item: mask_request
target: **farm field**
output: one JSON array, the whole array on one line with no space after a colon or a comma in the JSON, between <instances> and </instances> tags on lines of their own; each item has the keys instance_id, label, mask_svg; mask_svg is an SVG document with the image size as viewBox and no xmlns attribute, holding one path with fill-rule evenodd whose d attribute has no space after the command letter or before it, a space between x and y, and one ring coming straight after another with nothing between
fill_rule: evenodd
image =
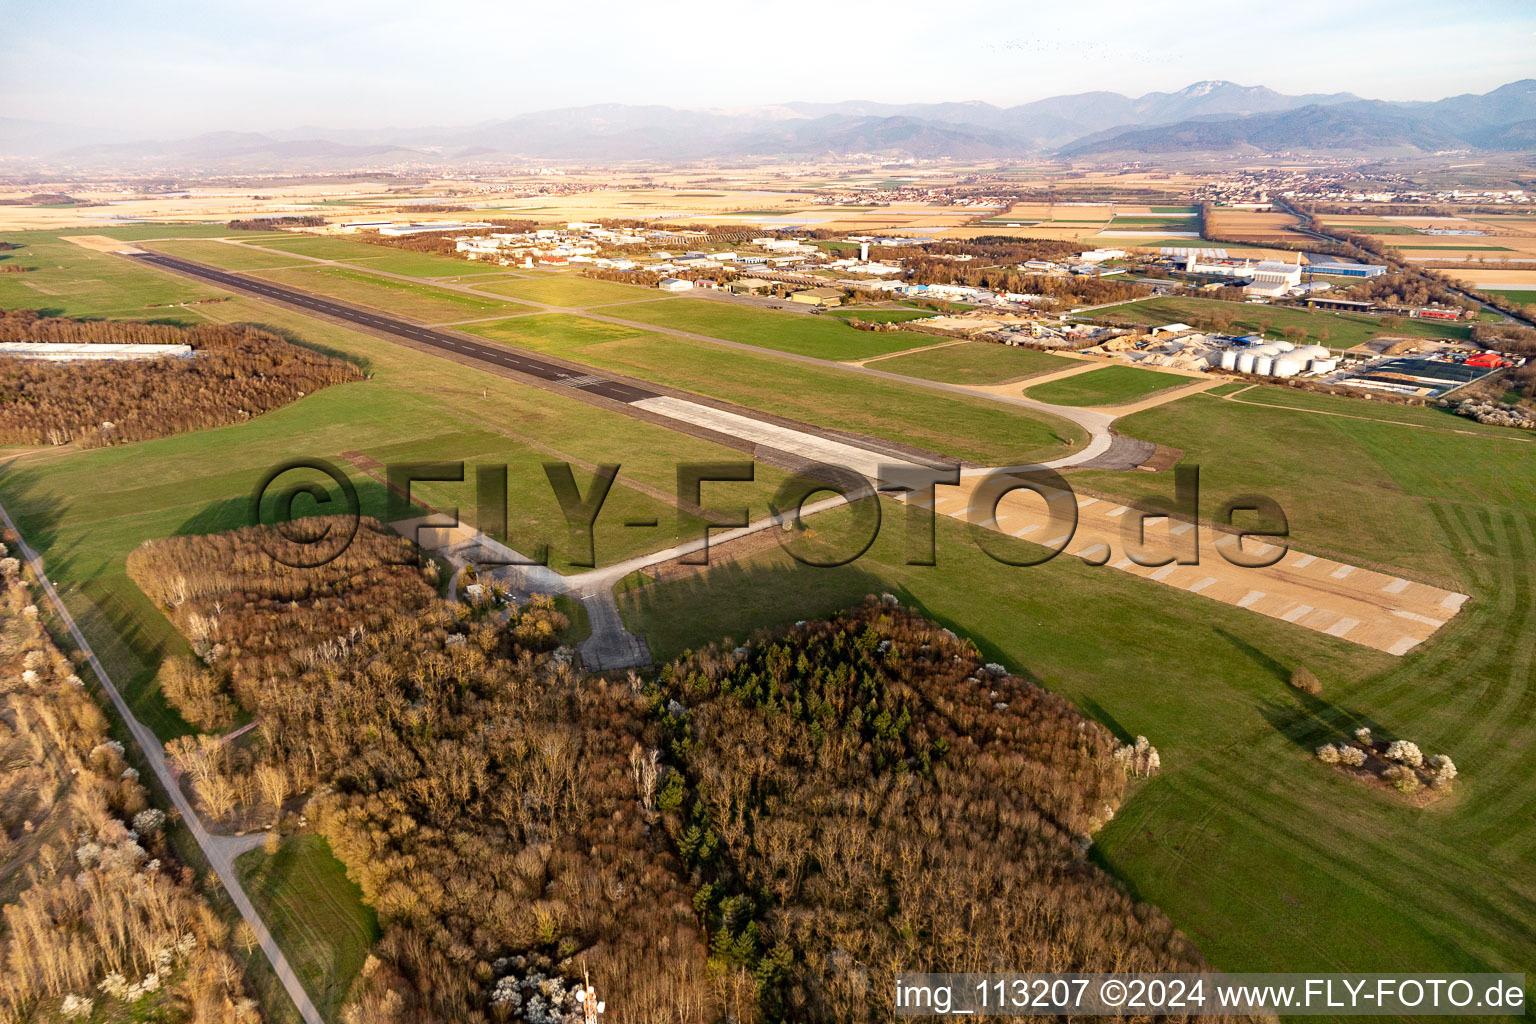
<instances>
[{"instance_id":1,"label":"farm field","mask_svg":"<svg viewBox=\"0 0 1536 1024\"><path fill-rule=\"evenodd\" d=\"M1073 360L1039 351L986 342L968 342L882 358L864 364L879 370L947 383L964 384L995 384L1034 374L1069 368L1075 364Z\"/></svg>"},{"instance_id":2,"label":"farm field","mask_svg":"<svg viewBox=\"0 0 1536 1024\"><path fill-rule=\"evenodd\" d=\"M1287 230L1297 222L1290 214L1215 207L1212 211L1208 227L1211 234L1218 238L1261 243L1280 241L1299 241L1305 237Z\"/></svg>"},{"instance_id":3,"label":"farm field","mask_svg":"<svg viewBox=\"0 0 1536 1024\"><path fill-rule=\"evenodd\" d=\"M1404 318L1399 325L1389 329L1382 327L1378 318L1364 314L1343 313L1182 297L1163 297L1136 301L1095 311L1094 318L1109 321L1150 325L1185 322L1197 325L1215 318L1225 318L1232 329L1277 336L1289 326L1307 331L1307 340L1336 349L1352 348L1381 335L1420 337L1463 340L1469 337L1469 328L1464 325Z\"/></svg>"},{"instance_id":4,"label":"farm field","mask_svg":"<svg viewBox=\"0 0 1536 1024\"><path fill-rule=\"evenodd\" d=\"M1026 396L1040 401L1066 406L1093 406L1126 404L1152 393L1171 387L1191 383L1191 377L1128 366L1108 366L1103 368L1045 383L1026 389Z\"/></svg>"},{"instance_id":5,"label":"farm field","mask_svg":"<svg viewBox=\"0 0 1536 1024\"><path fill-rule=\"evenodd\" d=\"M904 566L899 532L888 527L867 556L838 570L809 570L776 551L624 595L625 619L660 651L674 651L722 636L745 641L754 624L779 625L783 614L815 615L866 594L888 591L977 642L987 657L1031 674L1125 737L1146 734L1163 752L1163 772L1136 792L1097 838L1093 857L1170 915L1218 968L1342 970L1523 969L1536 945L1536 782L1525 769L1533 752L1532 702L1533 653L1521 639L1536 622L1536 602L1519 569L1536 549L1532 445L1503 439L1194 398L1128 417L1125 432L1184 449L1186 462L1199 465L1206 509L1235 493L1268 492L1288 511L1295 545L1308 552L1331 551L1456 584L1473 599L1435 639L1403 659L1336 647L1328 638L1230 610L1138 581L1118 581L1069 557L1026 570L997 565L975 550L962 525L940 518L937 567ZM1456 798L1423 811L1321 766L1310 752L1362 725L1452 754L1463 773ZM1121 499L1172 495L1169 474L1073 473L1073 484ZM1301 698L1285 682L1295 665L1308 665L1324 683L1321 698Z\"/></svg>"},{"instance_id":6,"label":"farm field","mask_svg":"<svg viewBox=\"0 0 1536 1024\"><path fill-rule=\"evenodd\" d=\"M464 330L495 341L558 355L597 367L817 425L867 434L986 464L1008 465L1059 456L1084 439L1075 424L1035 416L983 399L971 399L837 369L817 367L692 340L676 338L571 315L551 314L465 325Z\"/></svg>"},{"instance_id":7,"label":"farm field","mask_svg":"<svg viewBox=\"0 0 1536 1024\"><path fill-rule=\"evenodd\" d=\"M301 833L285 840L278 853L270 857L258 849L240 857L237 867L242 884L308 992L327 1019L335 1019L350 986L381 932L375 912L363 902L360 888L346 877L345 868L332 854L323 837Z\"/></svg>"},{"instance_id":8,"label":"farm field","mask_svg":"<svg viewBox=\"0 0 1536 1024\"><path fill-rule=\"evenodd\" d=\"M658 302L631 303L620 307L598 307L590 311L652 326L676 329L770 349L833 360L861 359L932 344L933 336L911 333L876 333L859 331L836 317L758 309L705 299L677 299Z\"/></svg>"}]
</instances>

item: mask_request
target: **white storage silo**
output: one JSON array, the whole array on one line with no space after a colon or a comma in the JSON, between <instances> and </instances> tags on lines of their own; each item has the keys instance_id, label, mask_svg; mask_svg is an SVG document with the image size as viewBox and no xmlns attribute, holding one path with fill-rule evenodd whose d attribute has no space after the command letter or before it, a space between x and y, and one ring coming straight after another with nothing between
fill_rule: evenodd
<instances>
[{"instance_id":1,"label":"white storage silo","mask_svg":"<svg viewBox=\"0 0 1536 1024\"><path fill-rule=\"evenodd\" d=\"M1254 372L1255 357L1252 353L1246 352L1238 356L1236 367L1239 372L1244 373L1250 373Z\"/></svg>"},{"instance_id":2,"label":"white storage silo","mask_svg":"<svg viewBox=\"0 0 1536 1024\"><path fill-rule=\"evenodd\" d=\"M1255 374L1267 376L1271 374L1274 360L1272 356L1266 355L1256 357L1253 370Z\"/></svg>"},{"instance_id":3,"label":"white storage silo","mask_svg":"<svg viewBox=\"0 0 1536 1024\"><path fill-rule=\"evenodd\" d=\"M1336 369L1338 361L1335 357L1311 359L1309 367L1310 371L1316 373L1329 373Z\"/></svg>"},{"instance_id":4,"label":"white storage silo","mask_svg":"<svg viewBox=\"0 0 1536 1024\"><path fill-rule=\"evenodd\" d=\"M1275 359L1272 367L1273 375L1277 377L1291 377L1300 373L1305 363L1289 354Z\"/></svg>"},{"instance_id":5,"label":"white storage silo","mask_svg":"<svg viewBox=\"0 0 1536 1024\"><path fill-rule=\"evenodd\" d=\"M1300 347L1293 351L1293 355L1299 358L1308 359L1328 358L1330 354L1329 350L1323 346L1314 344Z\"/></svg>"},{"instance_id":6,"label":"white storage silo","mask_svg":"<svg viewBox=\"0 0 1536 1024\"><path fill-rule=\"evenodd\" d=\"M1292 351L1295 347L1291 342L1285 341L1276 341L1271 343L1278 353L1284 353Z\"/></svg>"},{"instance_id":7,"label":"white storage silo","mask_svg":"<svg viewBox=\"0 0 1536 1024\"><path fill-rule=\"evenodd\" d=\"M1220 368L1227 370L1231 370L1235 368L1237 364L1238 354L1235 349L1227 349L1221 353L1220 362Z\"/></svg>"}]
</instances>

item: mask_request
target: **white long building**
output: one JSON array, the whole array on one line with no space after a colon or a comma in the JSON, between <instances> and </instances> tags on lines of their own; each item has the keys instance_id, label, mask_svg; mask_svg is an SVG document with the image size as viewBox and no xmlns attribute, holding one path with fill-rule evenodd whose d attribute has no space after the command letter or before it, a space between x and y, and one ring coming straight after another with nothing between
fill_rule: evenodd
<instances>
[{"instance_id":1,"label":"white long building","mask_svg":"<svg viewBox=\"0 0 1536 1024\"><path fill-rule=\"evenodd\" d=\"M0 343L0 356L56 362L134 360L165 358L190 358L193 353L191 346L183 344L41 343L22 342Z\"/></svg>"}]
</instances>

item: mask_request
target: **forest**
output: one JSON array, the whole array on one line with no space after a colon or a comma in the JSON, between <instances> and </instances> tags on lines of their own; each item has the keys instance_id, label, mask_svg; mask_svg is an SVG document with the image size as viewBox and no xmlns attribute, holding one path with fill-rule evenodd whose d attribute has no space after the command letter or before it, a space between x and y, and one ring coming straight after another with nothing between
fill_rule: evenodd
<instances>
[{"instance_id":1,"label":"forest","mask_svg":"<svg viewBox=\"0 0 1536 1024\"><path fill-rule=\"evenodd\" d=\"M319 569L286 569L266 557L267 527L159 540L132 552L128 572L190 641L195 655L178 671L207 674L198 691L235 702L258 720L255 745L234 755L205 735L167 744L207 812L222 819L256 809L275 818L296 796L378 912L385 934L349 997L346 1022L541 1020L570 1009L570 982L589 969L613 1023L887 1020L893 970L1201 970L1201 955L1156 909L1137 902L1083 855L1132 782L1155 767L1155 750L1128 746L1034 683L982 662L971 644L887 600L872 600L837 618L690 654L648 680L583 675L554 641L560 624L548 599L445 602L409 543L365 519L351 548ZM565 981L533 987L546 971Z\"/></svg>"},{"instance_id":2,"label":"forest","mask_svg":"<svg viewBox=\"0 0 1536 1024\"><path fill-rule=\"evenodd\" d=\"M16 558L0 547L0 789L0 897L5 925L0 931L0 1020L11 1022L44 1019L113 1019L131 1005L135 1019L200 1024L260 1024L260 1010L244 990L242 970L230 955L231 928L199 895L193 871L181 862L167 836L167 814L152 804L121 744L109 738L107 719L76 672L75 664L52 642Z\"/></svg>"},{"instance_id":3,"label":"forest","mask_svg":"<svg viewBox=\"0 0 1536 1024\"><path fill-rule=\"evenodd\" d=\"M122 361L47 362L0 356L0 444L105 446L243 422L328 386L363 379L357 368L248 325L205 324L188 327L142 322L77 320L44 316L33 310L0 311L0 342L189 344L193 357Z\"/></svg>"}]
</instances>

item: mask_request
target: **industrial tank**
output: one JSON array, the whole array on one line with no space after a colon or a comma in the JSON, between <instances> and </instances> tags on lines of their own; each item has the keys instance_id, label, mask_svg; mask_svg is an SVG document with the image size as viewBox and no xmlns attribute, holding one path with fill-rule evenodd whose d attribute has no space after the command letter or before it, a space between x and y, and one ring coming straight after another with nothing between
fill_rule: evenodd
<instances>
[{"instance_id":1,"label":"industrial tank","mask_svg":"<svg viewBox=\"0 0 1536 1024\"><path fill-rule=\"evenodd\" d=\"M1305 364L1303 360L1298 359L1289 354L1274 360L1272 370L1275 377L1291 377L1300 373Z\"/></svg>"},{"instance_id":2,"label":"industrial tank","mask_svg":"<svg viewBox=\"0 0 1536 1024\"><path fill-rule=\"evenodd\" d=\"M1246 373L1250 373L1254 372L1255 357L1252 353L1245 352L1238 356L1236 367L1239 372Z\"/></svg>"},{"instance_id":3,"label":"industrial tank","mask_svg":"<svg viewBox=\"0 0 1536 1024\"><path fill-rule=\"evenodd\" d=\"M1220 360L1220 368L1227 370L1231 370L1235 368L1237 364L1238 354L1234 349L1227 349L1221 353Z\"/></svg>"},{"instance_id":4,"label":"industrial tank","mask_svg":"<svg viewBox=\"0 0 1536 1024\"><path fill-rule=\"evenodd\" d=\"M1272 371L1274 361L1273 357L1266 355L1256 357L1254 364L1253 373L1260 375L1270 375Z\"/></svg>"},{"instance_id":5,"label":"industrial tank","mask_svg":"<svg viewBox=\"0 0 1536 1024\"><path fill-rule=\"evenodd\" d=\"M1310 371L1316 373L1329 373L1335 370L1338 364L1338 359L1330 357L1328 358L1316 358L1311 360L1309 366Z\"/></svg>"}]
</instances>

